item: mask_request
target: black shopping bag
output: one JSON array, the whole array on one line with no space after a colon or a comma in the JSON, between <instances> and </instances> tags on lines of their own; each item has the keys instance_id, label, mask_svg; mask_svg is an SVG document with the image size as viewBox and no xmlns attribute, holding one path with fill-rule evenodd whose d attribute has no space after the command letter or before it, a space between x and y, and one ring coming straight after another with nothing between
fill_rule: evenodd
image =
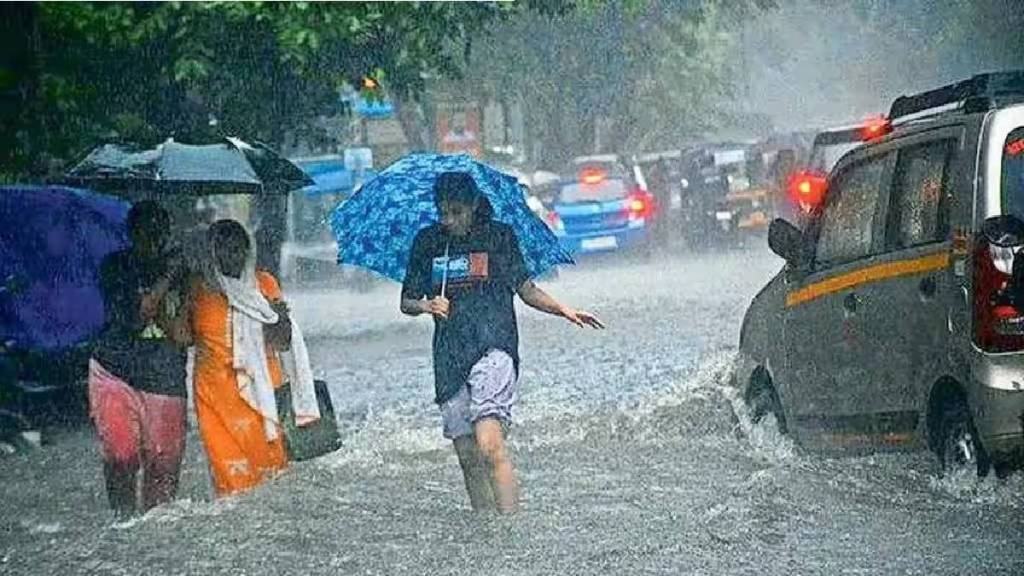
<instances>
[{"instance_id":1,"label":"black shopping bag","mask_svg":"<svg viewBox=\"0 0 1024 576\"><path fill-rule=\"evenodd\" d=\"M315 389L321 417L317 422L301 427L296 425L289 384L285 384L275 392L279 416L283 432L285 445L289 460L300 461L312 459L334 451L340 447L341 441L333 407L326 382L315 379Z\"/></svg>"}]
</instances>

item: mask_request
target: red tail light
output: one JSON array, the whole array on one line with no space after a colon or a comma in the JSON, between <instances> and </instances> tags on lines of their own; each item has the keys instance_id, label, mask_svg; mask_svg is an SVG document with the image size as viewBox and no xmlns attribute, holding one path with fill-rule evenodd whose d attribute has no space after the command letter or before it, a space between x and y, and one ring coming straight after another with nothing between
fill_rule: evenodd
<instances>
[{"instance_id":1,"label":"red tail light","mask_svg":"<svg viewBox=\"0 0 1024 576\"><path fill-rule=\"evenodd\" d=\"M981 241L974 255L975 266L974 273L974 314L976 343L983 350L989 352L1003 352L1024 350L1024 313L1020 310L1007 298L1006 291L1011 279L1012 263L1000 262L987 242Z\"/></svg>"},{"instance_id":2,"label":"red tail light","mask_svg":"<svg viewBox=\"0 0 1024 576\"><path fill-rule=\"evenodd\" d=\"M882 137L892 131L892 126L890 121L883 116L868 119L863 125L861 129L861 139L867 141Z\"/></svg>"},{"instance_id":3,"label":"red tail light","mask_svg":"<svg viewBox=\"0 0 1024 576\"><path fill-rule=\"evenodd\" d=\"M1017 139L1007 143L1004 149L1004 154L1007 156L1016 156L1021 155L1024 151L1024 139Z\"/></svg>"},{"instance_id":4,"label":"red tail light","mask_svg":"<svg viewBox=\"0 0 1024 576\"><path fill-rule=\"evenodd\" d=\"M787 187L790 200L794 203L802 206L815 207L820 205L824 199L827 189L827 177L819 173L807 171L800 171L790 176Z\"/></svg>"},{"instance_id":5,"label":"red tail light","mask_svg":"<svg viewBox=\"0 0 1024 576\"><path fill-rule=\"evenodd\" d=\"M654 197L650 193L638 190L630 195L627 200L627 209L630 219L644 219L652 217L656 208Z\"/></svg>"},{"instance_id":6,"label":"red tail light","mask_svg":"<svg viewBox=\"0 0 1024 576\"><path fill-rule=\"evenodd\" d=\"M546 214L547 223L552 230L564 230L564 224L561 218L558 213L554 211L551 211Z\"/></svg>"},{"instance_id":7,"label":"red tail light","mask_svg":"<svg viewBox=\"0 0 1024 576\"><path fill-rule=\"evenodd\" d=\"M599 168L587 167L580 171L579 176L579 181L584 184L590 185L594 185L602 183L607 178L607 172Z\"/></svg>"}]
</instances>

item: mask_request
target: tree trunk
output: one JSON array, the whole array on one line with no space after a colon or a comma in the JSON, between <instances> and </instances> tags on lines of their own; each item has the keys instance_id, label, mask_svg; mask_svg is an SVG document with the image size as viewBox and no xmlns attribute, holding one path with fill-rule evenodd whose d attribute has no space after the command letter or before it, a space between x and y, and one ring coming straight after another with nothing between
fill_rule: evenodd
<instances>
[{"instance_id":1,"label":"tree trunk","mask_svg":"<svg viewBox=\"0 0 1024 576\"><path fill-rule=\"evenodd\" d=\"M424 136L425 120L418 104L414 102L407 102L396 98L394 102L395 114L401 126L404 135L407 141L410 151L429 151L427 144L427 140Z\"/></svg>"},{"instance_id":2,"label":"tree trunk","mask_svg":"<svg viewBox=\"0 0 1024 576\"><path fill-rule=\"evenodd\" d=\"M0 163L15 174L25 169L25 161L31 162L34 156L34 149L31 142L45 136L45 130L38 130L44 134L32 138L30 130L20 135L23 120L34 116L30 110L37 101L39 82L41 42L38 25L38 6L34 3L5 3L0 9L0 66L7 74L6 80L0 88L0 129L5 136L0 143Z\"/></svg>"}]
</instances>

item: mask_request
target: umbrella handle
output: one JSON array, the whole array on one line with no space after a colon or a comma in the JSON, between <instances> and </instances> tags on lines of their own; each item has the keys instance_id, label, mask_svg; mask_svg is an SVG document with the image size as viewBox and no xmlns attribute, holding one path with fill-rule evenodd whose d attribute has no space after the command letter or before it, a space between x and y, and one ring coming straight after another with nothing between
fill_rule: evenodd
<instances>
[{"instance_id":1,"label":"umbrella handle","mask_svg":"<svg viewBox=\"0 0 1024 576\"><path fill-rule=\"evenodd\" d=\"M444 268L442 278L442 284L440 296L445 298L448 277L448 273L450 264L449 258L450 246L450 240L446 245L444 261Z\"/></svg>"}]
</instances>

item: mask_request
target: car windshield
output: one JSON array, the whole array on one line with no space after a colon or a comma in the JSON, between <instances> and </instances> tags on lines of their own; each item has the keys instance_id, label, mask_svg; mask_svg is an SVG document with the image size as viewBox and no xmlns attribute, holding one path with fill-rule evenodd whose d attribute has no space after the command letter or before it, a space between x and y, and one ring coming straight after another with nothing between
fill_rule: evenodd
<instances>
[{"instance_id":1,"label":"car windshield","mask_svg":"<svg viewBox=\"0 0 1024 576\"><path fill-rule=\"evenodd\" d=\"M1024 219L1024 128L1017 128L1007 137L1003 150L1001 186L1004 209L1005 213Z\"/></svg>"},{"instance_id":2,"label":"car windshield","mask_svg":"<svg viewBox=\"0 0 1024 576\"><path fill-rule=\"evenodd\" d=\"M566 184L560 189L559 202L564 203L599 202L623 199L628 195L629 188L623 180L617 179L607 179L595 184L590 184L575 182Z\"/></svg>"}]
</instances>

